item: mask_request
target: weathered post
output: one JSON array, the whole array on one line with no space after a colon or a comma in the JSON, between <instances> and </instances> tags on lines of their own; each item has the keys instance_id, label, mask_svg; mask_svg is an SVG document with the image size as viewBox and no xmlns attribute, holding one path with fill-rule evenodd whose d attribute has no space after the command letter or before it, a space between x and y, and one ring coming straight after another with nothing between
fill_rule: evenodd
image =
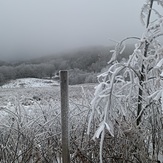
<instances>
[{"instance_id":1,"label":"weathered post","mask_svg":"<svg viewBox=\"0 0 163 163\"><path fill-rule=\"evenodd\" d=\"M69 104L68 99L69 101L68 96L68 71L60 71L60 82L61 98L61 123L62 127L61 125L62 133L62 163L70 163L69 144L69 121L68 123L69 119Z\"/></svg>"}]
</instances>

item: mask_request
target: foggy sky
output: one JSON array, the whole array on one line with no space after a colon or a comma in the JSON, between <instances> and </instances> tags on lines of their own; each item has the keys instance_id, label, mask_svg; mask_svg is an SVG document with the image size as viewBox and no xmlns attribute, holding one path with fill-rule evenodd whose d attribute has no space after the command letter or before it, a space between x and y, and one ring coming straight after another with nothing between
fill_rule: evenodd
<instances>
[{"instance_id":1,"label":"foggy sky","mask_svg":"<svg viewBox=\"0 0 163 163\"><path fill-rule=\"evenodd\" d=\"M140 21L140 10L145 0L1 0L0 3L0 60L6 58L20 57L40 55L54 54L66 50L75 49L79 47L99 45L108 45L112 43L108 39L118 40L118 41L128 36L141 36L143 31L143 27Z\"/></svg>"}]
</instances>

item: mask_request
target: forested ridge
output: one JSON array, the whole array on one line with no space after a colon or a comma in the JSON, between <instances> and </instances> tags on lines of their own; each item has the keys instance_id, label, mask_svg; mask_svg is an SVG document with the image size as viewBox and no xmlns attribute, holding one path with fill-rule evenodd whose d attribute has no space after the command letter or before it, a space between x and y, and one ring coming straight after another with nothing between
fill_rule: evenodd
<instances>
[{"instance_id":1,"label":"forested ridge","mask_svg":"<svg viewBox=\"0 0 163 163\"><path fill-rule=\"evenodd\" d=\"M38 78L42 78L47 77L52 78L55 74L59 72L59 70L65 70L63 69L69 70L70 82L70 84L73 84L90 83L96 82L96 77L98 73L102 71L102 69L106 67L109 60L110 60L112 53L109 51L115 48L113 46L107 47L100 46L98 47L93 47L85 48L61 54L42 57L34 59L16 62L9 62L11 63L1 61L0 64L0 81L1 85L8 81L13 79L24 78L33 77ZM133 45L128 45L125 50L118 58L120 61L123 57L127 59L129 54L131 53L133 49Z\"/></svg>"}]
</instances>

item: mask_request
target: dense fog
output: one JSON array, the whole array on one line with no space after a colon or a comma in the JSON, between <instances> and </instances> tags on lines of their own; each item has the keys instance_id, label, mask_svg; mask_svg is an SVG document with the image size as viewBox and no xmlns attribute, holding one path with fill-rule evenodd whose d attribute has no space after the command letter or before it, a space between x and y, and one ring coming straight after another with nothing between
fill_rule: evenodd
<instances>
[{"instance_id":1,"label":"dense fog","mask_svg":"<svg viewBox=\"0 0 163 163\"><path fill-rule=\"evenodd\" d=\"M71 0L67 1L59 0L51 0L47 1L43 0L27 0L29 1L14 0L0 1L0 18L1 22L0 35L0 56L2 60L7 59L13 60L17 59L23 59L45 55L54 54L79 48L100 45L104 46L112 44L114 43L109 40L120 40L128 36L140 36L143 30L139 17L143 2L140 0L135 1L133 0L118 1L112 0L107 1L103 0L102 1L96 0Z\"/></svg>"}]
</instances>

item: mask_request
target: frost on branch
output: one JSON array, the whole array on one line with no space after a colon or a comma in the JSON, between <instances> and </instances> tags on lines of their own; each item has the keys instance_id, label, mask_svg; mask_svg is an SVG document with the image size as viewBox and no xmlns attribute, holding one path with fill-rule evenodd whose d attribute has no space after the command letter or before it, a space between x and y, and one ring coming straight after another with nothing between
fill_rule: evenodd
<instances>
[{"instance_id":1,"label":"frost on branch","mask_svg":"<svg viewBox=\"0 0 163 163\"><path fill-rule=\"evenodd\" d=\"M153 152L154 158L159 152L156 155L156 150L159 151L161 146L157 146L160 143L162 146L163 134L159 137L158 144L156 144L153 139L159 135L156 135L163 131L157 130L153 131L153 126L159 125L156 127L162 130L163 122L163 106L163 48L158 40L163 34L163 18L156 10L152 9L153 13L157 15L158 19L150 23L145 29L145 31L142 36L135 45L135 49L132 54L129 55L126 62L118 62L117 56L121 54L125 47L125 40L133 38L131 37L127 38L116 44L115 49L111 51L112 53L112 58L108 63L109 67L107 71L98 76L98 80L99 84L95 89L94 99L92 101L92 108L89 121L88 130L88 135L91 127L92 120L96 122L95 126L96 130L93 139L101 139L100 148L101 153L104 139L104 134L108 133L111 137L115 136L115 128L118 133L125 134L124 125L129 124L132 126L137 125L138 130L145 130L147 135L142 136L143 141L149 143L151 147L150 146L149 152ZM150 8L150 1L146 1L148 2L143 6L141 14L142 21L145 22L143 18L147 18ZM163 1L156 1L161 5L163 5ZM139 123L136 123L138 119L139 119ZM130 131L129 127L127 130Z\"/></svg>"}]
</instances>

